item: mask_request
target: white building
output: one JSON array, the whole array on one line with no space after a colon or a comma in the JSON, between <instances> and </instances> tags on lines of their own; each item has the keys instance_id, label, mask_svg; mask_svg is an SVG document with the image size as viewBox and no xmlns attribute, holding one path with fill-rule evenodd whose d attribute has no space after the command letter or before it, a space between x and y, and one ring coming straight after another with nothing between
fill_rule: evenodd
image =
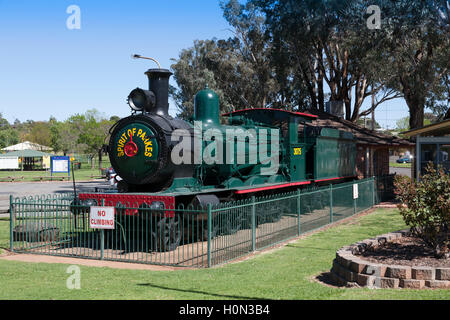
<instances>
[{"instance_id":1,"label":"white building","mask_svg":"<svg viewBox=\"0 0 450 320\"><path fill-rule=\"evenodd\" d=\"M40 151L50 151L54 150L52 148L27 141L1 149L3 151L8 151L6 152L13 151L31 150Z\"/></svg>"}]
</instances>

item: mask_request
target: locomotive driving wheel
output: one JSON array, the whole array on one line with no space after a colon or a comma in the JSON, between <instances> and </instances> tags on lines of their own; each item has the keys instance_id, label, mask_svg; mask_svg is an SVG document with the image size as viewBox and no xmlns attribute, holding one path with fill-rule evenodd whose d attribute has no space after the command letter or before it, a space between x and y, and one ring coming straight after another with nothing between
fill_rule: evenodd
<instances>
[{"instance_id":1,"label":"locomotive driving wheel","mask_svg":"<svg viewBox=\"0 0 450 320\"><path fill-rule=\"evenodd\" d=\"M242 229L244 217L242 212L238 212L238 213L226 218L224 222L223 229L222 231L224 235L230 235L235 233Z\"/></svg>"},{"instance_id":2,"label":"locomotive driving wheel","mask_svg":"<svg viewBox=\"0 0 450 320\"><path fill-rule=\"evenodd\" d=\"M176 215L172 218L167 217L160 219L157 223L155 228L152 232L152 250L162 252L172 251L176 249L179 245L181 241L181 232L180 217Z\"/></svg>"},{"instance_id":3,"label":"locomotive driving wheel","mask_svg":"<svg viewBox=\"0 0 450 320\"><path fill-rule=\"evenodd\" d=\"M219 232L219 228L218 224L217 219L213 219L213 220L211 224L211 239L216 238ZM207 222L203 222L203 224L201 234L201 238L198 239L202 241L207 241L208 239L208 224Z\"/></svg>"}]
</instances>

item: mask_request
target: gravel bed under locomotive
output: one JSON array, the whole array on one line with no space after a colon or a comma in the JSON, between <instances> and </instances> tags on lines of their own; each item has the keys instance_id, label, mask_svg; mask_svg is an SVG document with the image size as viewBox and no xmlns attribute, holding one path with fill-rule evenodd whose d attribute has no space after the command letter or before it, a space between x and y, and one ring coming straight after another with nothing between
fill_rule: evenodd
<instances>
[{"instance_id":1,"label":"gravel bed under locomotive","mask_svg":"<svg viewBox=\"0 0 450 320\"><path fill-rule=\"evenodd\" d=\"M133 114L118 121L110 130L111 136L108 148L111 165L122 179L119 183L117 193L79 193L74 201L75 206L107 205L116 207L116 217L131 215L138 216L147 208L160 216L154 228L179 229L177 216L184 213L172 209L184 206L204 207L209 204L216 205L226 201L244 199L249 197L291 191L305 186L337 183L355 178L356 146L352 134L334 129L307 126L317 116L305 113L274 109L264 109L260 108L240 110L223 115L229 122L222 125L219 118L219 99L216 93L207 87L195 96L193 120L202 125L196 128L194 123L172 118L168 113L169 79L172 73L165 69L150 69L145 73L149 80L149 90L135 89L129 94L128 101ZM196 162L195 148L200 148L201 155L212 141L205 141L197 136L197 130L203 132L212 129L226 137L227 130L237 129L247 132L252 129L257 135L264 130L278 137L278 153L269 156L276 156L279 166L276 173L261 174L267 165L260 162L239 164L235 160L239 156L236 151L230 164ZM182 139L186 139L186 146L179 155L190 160L183 163L174 163L172 153ZM245 152L252 153L255 147L250 137L244 139ZM177 245L177 239L172 238L167 241L175 244L158 250L173 250ZM205 223L207 214L198 214L196 220L200 223ZM297 131L299 123L306 124L302 132ZM232 145L239 143L239 138L232 137ZM173 138L173 132L179 132L178 140ZM215 143L231 143L225 139ZM261 142L256 137L257 148ZM267 149L273 146L268 141Z\"/></svg>"}]
</instances>

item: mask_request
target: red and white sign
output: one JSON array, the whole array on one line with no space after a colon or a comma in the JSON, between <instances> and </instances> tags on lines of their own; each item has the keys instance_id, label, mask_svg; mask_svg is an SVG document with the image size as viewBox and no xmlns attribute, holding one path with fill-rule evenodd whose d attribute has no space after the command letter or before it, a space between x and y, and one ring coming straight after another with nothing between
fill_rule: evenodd
<instances>
[{"instance_id":1,"label":"red and white sign","mask_svg":"<svg viewBox=\"0 0 450 320\"><path fill-rule=\"evenodd\" d=\"M115 229L115 223L114 216L115 208L113 207L96 207L92 206L90 209L90 228L95 229Z\"/></svg>"},{"instance_id":2,"label":"red and white sign","mask_svg":"<svg viewBox=\"0 0 450 320\"><path fill-rule=\"evenodd\" d=\"M357 184L353 184L353 199L355 200L359 198L359 187L358 189L359 185Z\"/></svg>"}]
</instances>

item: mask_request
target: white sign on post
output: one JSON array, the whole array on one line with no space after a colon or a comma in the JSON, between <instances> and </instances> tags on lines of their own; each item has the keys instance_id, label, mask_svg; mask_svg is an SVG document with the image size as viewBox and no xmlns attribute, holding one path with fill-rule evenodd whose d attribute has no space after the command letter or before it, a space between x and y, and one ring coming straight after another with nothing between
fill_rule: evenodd
<instances>
[{"instance_id":1,"label":"white sign on post","mask_svg":"<svg viewBox=\"0 0 450 320\"><path fill-rule=\"evenodd\" d=\"M354 201L356 199L358 199L359 195L358 184L353 184L353 197Z\"/></svg>"},{"instance_id":2,"label":"white sign on post","mask_svg":"<svg viewBox=\"0 0 450 320\"><path fill-rule=\"evenodd\" d=\"M64 172L64 173L68 172L69 162L68 160L53 160L53 172Z\"/></svg>"},{"instance_id":3,"label":"white sign on post","mask_svg":"<svg viewBox=\"0 0 450 320\"><path fill-rule=\"evenodd\" d=\"M115 214L114 216L115 208L113 207L96 207L92 206L90 209L90 227L93 229L115 229L115 219L114 221Z\"/></svg>"},{"instance_id":4,"label":"white sign on post","mask_svg":"<svg viewBox=\"0 0 450 320\"><path fill-rule=\"evenodd\" d=\"M19 159L18 157L14 157L8 156L10 157L1 157L0 160L0 169L19 169Z\"/></svg>"}]
</instances>

